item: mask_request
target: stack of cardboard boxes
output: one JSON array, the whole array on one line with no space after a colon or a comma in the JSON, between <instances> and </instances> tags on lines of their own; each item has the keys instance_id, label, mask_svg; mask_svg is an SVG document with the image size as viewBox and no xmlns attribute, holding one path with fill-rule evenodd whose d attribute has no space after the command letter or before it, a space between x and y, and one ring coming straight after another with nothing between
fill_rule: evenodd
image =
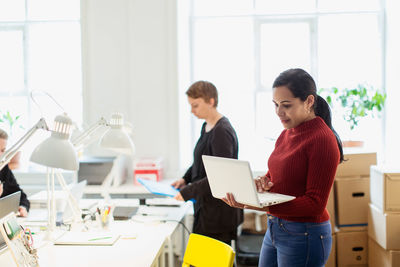
<instances>
[{"instance_id":1,"label":"stack of cardboard boxes","mask_svg":"<svg viewBox=\"0 0 400 267\"><path fill-rule=\"evenodd\" d=\"M375 266L379 267L400 266L400 167L393 168L385 166L371 166L371 181L370 185L371 203L369 203L368 218L368 232L369 238L368 242L369 248L369 266L373 267Z\"/></svg>"},{"instance_id":2,"label":"stack of cardboard boxes","mask_svg":"<svg viewBox=\"0 0 400 267\"><path fill-rule=\"evenodd\" d=\"M368 215L368 206L370 194L370 165L376 165L377 158L376 153L345 153L345 162L339 165L336 174L334 185L335 221L335 234L333 241L336 239L336 258L337 266L355 266L359 267L364 266L368 266L368 235L367 231ZM330 212L331 216L334 212Z\"/></svg>"}]
</instances>

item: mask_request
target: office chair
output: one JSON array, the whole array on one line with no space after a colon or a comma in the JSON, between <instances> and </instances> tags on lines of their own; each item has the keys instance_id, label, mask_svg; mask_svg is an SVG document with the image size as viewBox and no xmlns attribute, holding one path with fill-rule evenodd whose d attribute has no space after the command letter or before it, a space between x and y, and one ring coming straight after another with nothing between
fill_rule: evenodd
<instances>
[{"instance_id":1,"label":"office chair","mask_svg":"<svg viewBox=\"0 0 400 267\"><path fill-rule=\"evenodd\" d=\"M204 267L214 266L223 267L232 267L234 262L235 253L231 246L218 240L205 236L193 233L189 235L189 239L184 256L183 261L182 267L191 267L189 266Z\"/></svg>"},{"instance_id":2,"label":"office chair","mask_svg":"<svg viewBox=\"0 0 400 267\"><path fill-rule=\"evenodd\" d=\"M252 210L245 210L244 215L244 221L240 229L240 233L237 237L236 244L236 262L242 266L258 266L260 252L262 245L265 233L267 229L267 220L266 213Z\"/></svg>"},{"instance_id":3,"label":"office chair","mask_svg":"<svg viewBox=\"0 0 400 267\"><path fill-rule=\"evenodd\" d=\"M260 252L264 237L264 234L249 233L243 230L241 234L237 237L236 246L236 262L242 266L258 266Z\"/></svg>"}]
</instances>

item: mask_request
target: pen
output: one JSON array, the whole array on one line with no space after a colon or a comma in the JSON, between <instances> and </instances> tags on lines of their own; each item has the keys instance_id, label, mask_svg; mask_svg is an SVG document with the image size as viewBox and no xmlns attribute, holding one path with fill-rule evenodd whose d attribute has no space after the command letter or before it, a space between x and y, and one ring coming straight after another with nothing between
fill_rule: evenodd
<instances>
[{"instance_id":1,"label":"pen","mask_svg":"<svg viewBox=\"0 0 400 267\"><path fill-rule=\"evenodd\" d=\"M101 237L89 239L88 241L94 241L108 239L113 238L109 236L110 237Z\"/></svg>"}]
</instances>

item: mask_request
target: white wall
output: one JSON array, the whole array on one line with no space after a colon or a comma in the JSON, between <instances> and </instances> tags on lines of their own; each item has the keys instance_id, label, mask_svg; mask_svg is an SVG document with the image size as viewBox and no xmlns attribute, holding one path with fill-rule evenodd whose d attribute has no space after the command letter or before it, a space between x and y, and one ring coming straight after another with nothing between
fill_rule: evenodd
<instances>
[{"instance_id":1,"label":"white wall","mask_svg":"<svg viewBox=\"0 0 400 267\"><path fill-rule=\"evenodd\" d=\"M177 38L176 15L176 0L82 0L83 83L83 99L84 123L91 124L98 120L101 115L109 118L111 112L117 111L125 114L125 119L134 125L134 131L133 136L137 151L135 156L163 156L167 175L172 178L178 175L179 159L178 95L177 68ZM97 155L104 152L91 150Z\"/></svg>"},{"instance_id":2,"label":"white wall","mask_svg":"<svg viewBox=\"0 0 400 267\"><path fill-rule=\"evenodd\" d=\"M179 129L179 120L188 120L189 109L184 104L184 92L178 90L177 46L181 55L188 49L177 42L177 0L82 0L83 79L84 123L91 124L101 116L109 117L112 111L121 111L134 126L134 139L137 149L136 156L160 156L164 157L168 177L176 177L179 173L179 162L191 163L191 151L189 147L179 147L179 136L186 139L185 143L189 143L190 129ZM388 96L386 108L386 162L396 161L400 145L400 129L397 116L400 112L400 106L397 102L400 97L400 78L399 71L400 53L398 48L400 44L400 34L396 26L400 22L398 0L387 0L387 34L386 89ZM187 67L180 62L179 75L189 77ZM180 31L187 32L187 26L183 20L179 24ZM97 149L93 151L96 155L105 153ZM183 84L180 78L182 88L186 88L188 84ZM185 159L180 161L179 154Z\"/></svg>"},{"instance_id":3,"label":"white wall","mask_svg":"<svg viewBox=\"0 0 400 267\"><path fill-rule=\"evenodd\" d=\"M386 0L387 10L387 45L386 68L387 73L386 78L386 89L387 93L386 112L386 128L385 145L386 149L385 158L385 162L390 165L398 165L400 162L400 118L399 120L400 108L399 102L400 96L400 33L398 27L400 20L400 4L398 0Z\"/></svg>"}]
</instances>

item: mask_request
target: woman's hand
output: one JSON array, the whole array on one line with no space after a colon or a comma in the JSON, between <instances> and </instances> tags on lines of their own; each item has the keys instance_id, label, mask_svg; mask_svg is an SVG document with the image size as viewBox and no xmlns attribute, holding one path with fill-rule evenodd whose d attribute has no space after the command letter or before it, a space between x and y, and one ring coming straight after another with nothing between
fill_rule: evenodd
<instances>
[{"instance_id":1,"label":"woman's hand","mask_svg":"<svg viewBox=\"0 0 400 267\"><path fill-rule=\"evenodd\" d=\"M270 180L265 174L264 176L260 176L258 177L254 180L255 182L256 188L259 193L266 192L264 191L269 191L273 184Z\"/></svg>"},{"instance_id":2,"label":"woman's hand","mask_svg":"<svg viewBox=\"0 0 400 267\"><path fill-rule=\"evenodd\" d=\"M179 179L171 184L174 188L179 189L183 188L186 184L185 180L182 178L180 179Z\"/></svg>"},{"instance_id":3,"label":"woman's hand","mask_svg":"<svg viewBox=\"0 0 400 267\"><path fill-rule=\"evenodd\" d=\"M235 199L232 193L227 193L226 197L221 199L226 203L226 204L232 207L237 208L244 209L245 207L245 205L241 203L238 203Z\"/></svg>"},{"instance_id":4,"label":"woman's hand","mask_svg":"<svg viewBox=\"0 0 400 267\"><path fill-rule=\"evenodd\" d=\"M244 209L250 209L254 210L263 211L267 212L268 211L268 207L261 208L253 206L243 204L236 201L232 193L227 193L226 198L222 198L223 201L228 205L235 208Z\"/></svg>"},{"instance_id":5,"label":"woman's hand","mask_svg":"<svg viewBox=\"0 0 400 267\"><path fill-rule=\"evenodd\" d=\"M175 195L174 199L181 201L185 201L184 200L181 194L179 192Z\"/></svg>"}]
</instances>

